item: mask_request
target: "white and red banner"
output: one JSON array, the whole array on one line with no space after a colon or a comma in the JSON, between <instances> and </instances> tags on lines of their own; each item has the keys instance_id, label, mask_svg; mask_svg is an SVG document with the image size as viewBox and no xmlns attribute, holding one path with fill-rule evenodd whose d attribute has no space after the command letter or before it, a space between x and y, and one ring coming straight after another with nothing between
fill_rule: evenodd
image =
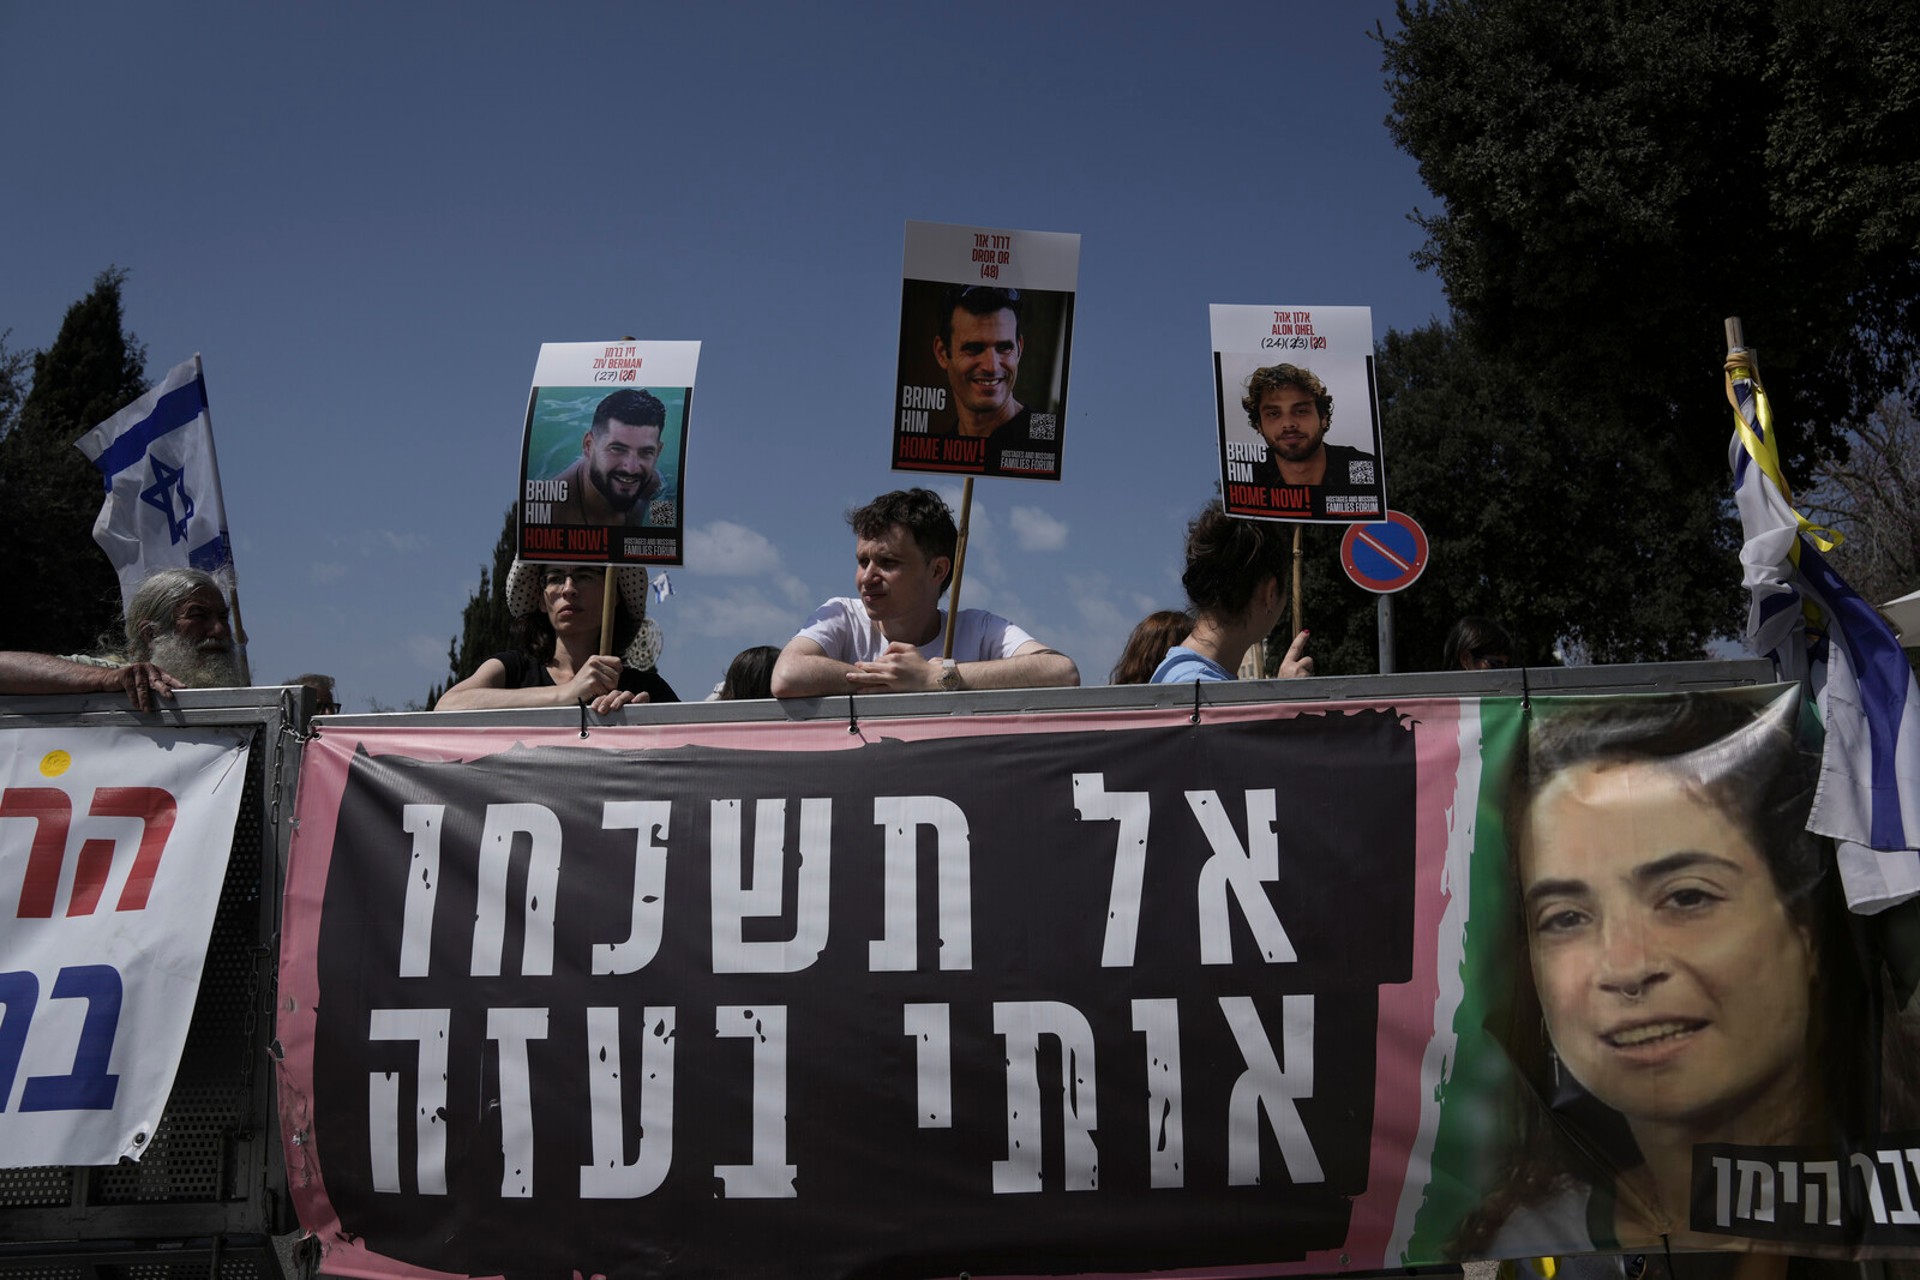
<instances>
[{"instance_id":1,"label":"white and red banner","mask_svg":"<svg viewBox=\"0 0 1920 1280\"><path fill-rule=\"evenodd\" d=\"M0 733L0 1166L93 1165L140 1157L152 1139L180 1059L225 873L245 777L246 735L230 730L88 728L21 728Z\"/></svg>"}]
</instances>

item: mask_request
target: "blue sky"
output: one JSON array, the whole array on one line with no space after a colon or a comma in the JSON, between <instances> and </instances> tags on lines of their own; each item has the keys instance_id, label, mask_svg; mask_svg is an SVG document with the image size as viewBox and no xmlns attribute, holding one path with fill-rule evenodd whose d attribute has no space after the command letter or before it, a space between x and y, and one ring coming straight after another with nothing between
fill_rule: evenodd
<instances>
[{"instance_id":1,"label":"blue sky","mask_svg":"<svg viewBox=\"0 0 1920 1280\"><path fill-rule=\"evenodd\" d=\"M903 227L908 218L1082 234L1064 481L977 483L963 604L1004 612L1102 682L1134 620L1179 603L1179 540L1215 475L1207 304L1371 305L1377 335L1445 314L1440 284L1409 260L1422 237L1407 215L1436 204L1389 138L1374 20L1393 24L1391 3L835 5L39 4L0 0L0 118L9 124L0 228L0 325L12 346L43 346L101 268L127 268L127 324L148 345L150 378L196 351L203 354L255 675L333 672L350 711L405 704L445 674L447 645L513 493L526 395L539 343L621 337L703 341L686 476L689 558L656 616L667 635L662 671L684 698L702 697L740 647L786 641L816 603L851 586L852 542L841 513L884 489L922 481L887 470Z\"/></svg>"}]
</instances>

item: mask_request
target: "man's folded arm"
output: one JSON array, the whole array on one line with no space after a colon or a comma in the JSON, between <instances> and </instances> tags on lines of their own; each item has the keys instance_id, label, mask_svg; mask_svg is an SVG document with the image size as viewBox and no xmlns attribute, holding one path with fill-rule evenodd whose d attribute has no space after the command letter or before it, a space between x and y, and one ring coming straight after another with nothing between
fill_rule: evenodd
<instances>
[{"instance_id":1,"label":"man's folded arm","mask_svg":"<svg viewBox=\"0 0 1920 1280\"><path fill-rule=\"evenodd\" d=\"M777 659L772 676L772 691L777 698L814 697L849 692L850 687L845 675L853 669L852 665L829 657L820 643L800 634L788 642Z\"/></svg>"},{"instance_id":2,"label":"man's folded arm","mask_svg":"<svg viewBox=\"0 0 1920 1280\"><path fill-rule=\"evenodd\" d=\"M1071 658L1034 640L1028 640L1019 646L1011 657L958 663L963 689L998 689L1077 686L1080 682L1077 667Z\"/></svg>"}]
</instances>

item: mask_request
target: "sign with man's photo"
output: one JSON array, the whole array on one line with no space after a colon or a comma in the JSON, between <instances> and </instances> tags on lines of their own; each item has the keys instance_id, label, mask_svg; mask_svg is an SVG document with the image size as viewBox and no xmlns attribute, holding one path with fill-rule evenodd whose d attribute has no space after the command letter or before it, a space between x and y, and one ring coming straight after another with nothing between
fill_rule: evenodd
<instances>
[{"instance_id":1,"label":"sign with man's photo","mask_svg":"<svg viewBox=\"0 0 1920 1280\"><path fill-rule=\"evenodd\" d=\"M700 343L620 341L542 344L528 401L518 497L519 557L531 563L681 564L686 516L682 506L687 430Z\"/></svg>"},{"instance_id":2,"label":"sign with man's photo","mask_svg":"<svg viewBox=\"0 0 1920 1280\"><path fill-rule=\"evenodd\" d=\"M1059 480L1061 474L1079 235L907 222L900 349L893 419L892 468L899 471Z\"/></svg>"},{"instance_id":3,"label":"sign with man's photo","mask_svg":"<svg viewBox=\"0 0 1920 1280\"><path fill-rule=\"evenodd\" d=\"M1210 309L1222 490L1225 508L1230 515L1275 520L1348 523L1384 520L1387 508L1370 307L1240 306L1214 304Z\"/></svg>"}]
</instances>

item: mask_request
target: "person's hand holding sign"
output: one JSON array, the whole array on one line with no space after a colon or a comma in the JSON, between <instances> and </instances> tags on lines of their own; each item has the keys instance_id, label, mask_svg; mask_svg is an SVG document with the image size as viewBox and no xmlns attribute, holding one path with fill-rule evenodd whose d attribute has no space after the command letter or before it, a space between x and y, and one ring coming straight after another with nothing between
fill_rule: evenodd
<instances>
[{"instance_id":1,"label":"person's hand holding sign","mask_svg":"<svg viewBox=\"0 0 1920 1280\"><path fill-rule=\"evenodd\" d=\"M605 714L636 701L647 702L647 694L637 694L617 687L624 665L620 657L608 655L590 656L566 685L566 697L571 701L586 702L596 714Z\"/></svg>"}]
</instances>

